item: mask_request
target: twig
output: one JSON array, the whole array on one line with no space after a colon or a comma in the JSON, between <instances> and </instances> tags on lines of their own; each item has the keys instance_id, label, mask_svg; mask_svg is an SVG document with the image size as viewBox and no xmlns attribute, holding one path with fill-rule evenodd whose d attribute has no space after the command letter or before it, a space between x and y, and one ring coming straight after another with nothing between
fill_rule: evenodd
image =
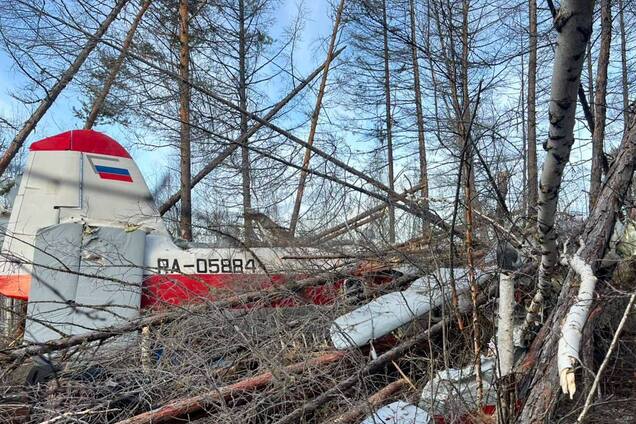
<instances>
[{"instance_id":1,"label":"twig","mask_svg":"<svg viewBox=\"0 0 636 424\"><path fill-rule=\"evenodd\" d=\"M609 348L597 373L593 382L592 386L589 391L582 411L577 419L577 423L582 423L587 413L590 408L598 385L603 373L609 362L609 360L617 345L618 340L636 300L636 292L630 296L628 304L625 309L622 317L616 330Z\"/></svg>"},{"instance_id":2,"label":"twig","mask_svg":"<svg viewBox=\"0 0 636 424\"><path fill-rule=\"evenodd\" d=\"M217 401L231 398L239 394L252 391L267 385L274 379L273 372L269 371L253 377L245 379L231 385L212 390L204 394L189 398L177 400L158 408L118 422L117 424L140 424L165 422L177 417L202 410L212 405ZM336 351L327 353L315 358L288 366L283 369L284 373L300 374L309 368L324 365L335 362L345 357L345 352Z\"/></svg>"}]
</instances>

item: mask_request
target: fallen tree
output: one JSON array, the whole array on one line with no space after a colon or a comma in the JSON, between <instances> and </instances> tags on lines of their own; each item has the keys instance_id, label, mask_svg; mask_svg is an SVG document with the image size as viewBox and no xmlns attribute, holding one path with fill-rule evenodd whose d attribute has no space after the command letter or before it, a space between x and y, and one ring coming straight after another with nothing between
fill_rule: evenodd
<instances>
[{"instance_id":1,"label":"fallen tree","mask_svg":"<svg viewBox=\"0 0 636 424\"><path fill-rule=\"evenodd\" d=\"M332 153L326 152L304 141L287 130L282 128L257 114L248 111L221 96L217 93L191 80L184 81L178 73L169 70L133 52L129 52L129 57L173 79L184 82L202 94L237 112L244 114L261 125L269 128L289 140L300 146L310 150L315 154L339 168L357 177L384 193L387 196L373 196L414 215L438 227L448 233L454 232L456 236L463 239L463 233L453 228L446 223L443 218L434 211L421 205L405 196L397 192L376 179L370 177L365 173L336 158ZM63 21L57 17L43 11L39 11L43 15L59 22L92 38L92 35L80 27L71 23ZM123 49L118 44L102 39L101 43L117 50ZM354 186L357 191L367 194L372 192ZM308 168L296 165L300 169L309 172ZM239 146L242 144L231 141L233 145ZM24 5L36 10L34 6L26 4ZM257 148L251 150L261 153Z\"/></svg>"},{"instance_id":2,"label":"fallen tree","mask_svg":"<svg viewBox=\"0 0 636 424\"><path fill-rule=\"evenodd\" d=\"M521 367L526 376L522 385L522 398L526 399L520 418L520 422L529 423L543 422L545 417L552 412L558 398L560 382L557 364L558 360L557 353L562 334L562 324L570 312L576 313L581 305L573 307L579 299L576 270L571 269L565 279L554 310L535 339L525 360ZM608 249L609 243L615 227L617 217L624 202L636 168L636 120L632 118L629 128L624 136L613 164L609 170L607 178L599 194L598 200L587 221L581 239L581 247L578 256L583 263L584 268L596 273ZM565 386L568 391L574 390L573 369L566 369L570 384ZM579 360L573 356L574 362L570 362L570 366L574 366Z\"/></svg>"}]
</instances>

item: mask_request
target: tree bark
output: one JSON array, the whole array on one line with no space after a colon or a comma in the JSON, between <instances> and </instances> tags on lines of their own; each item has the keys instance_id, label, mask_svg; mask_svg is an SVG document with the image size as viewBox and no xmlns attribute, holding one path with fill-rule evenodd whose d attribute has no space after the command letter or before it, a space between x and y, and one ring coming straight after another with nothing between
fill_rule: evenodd
<instances>
[{"instance_id":1,"label":"tree bark","mask_svg":"<svg viewBox=\"0 0 636 424\"><path fill-rule=\"evenodd\" d=\"M413 87L416 112L416 117L418 140L419 166L420 181L419 184L421 188L421 202L424 207L429 208L429 191L427 165L426 145L425 136L424 119L421 99L420 72L417 49L417 34L415 0L409 0L410 29L411 47L411 56L413 72ZM427 235L429 231L429 226L427 222L422 222L424 235Z\"/></svg>"},{"instance_id":2,"label":"tree bark","mask_svg":"<svg viewBox=\"0 0 636 424\"><path fill-rule=\"evenodd\" d=\"M59 95L72 80L105 33L124 7L128 2L128 0L119 0L94 34L91 34L86 44L72 63L62 75L55 85L46 93L46 97L41 101L37 108L16 135L0 159L0 177L2 176L28 137L51 106L55 101Z\"/></svg>"},{"instance_id":3,"label":"tree bark","mask_svg":"<svg viewBox=\"0 0 636 424\"><path fill-rule=\"evenodd\" d=\"M189 43L189 32L188 34L189 19L188 0L180 0L179 7L179 32L180 54L179 71L180 75L179 88L180 141L180 182L182 195L181 199L180 222L180 236L185 240L192 241L192 214L191 191L191 156L190 133L190 85L186 82L190 80L189 73L190 60Z\"/></svg>"},{"instance_id":4,"label":"tree bark","mask_svg":"<svg viewBox=\"0 0 636 424\"><path fill-rule=\"evenodd\" d=\"M629 120L629 89L628 80L627 57L627 47L626 32L624 18L624 7L623 0L618 0L619 15L620 35L621 66L622 76L621 80L622 84L623 114L625 132L628 130Z\"/></svg>"},{"instance_id":5,"label":"tree bark","mask_svg":"<svg viewBox=\"0 0 636 424\"><path fill-rule=\"evenodd\" d=\"M579 101L580 101L584 115L586 119L590 132L593 132L595 127L594 122L594 118L591 106L593 106L593 99L591 99L592 105L589 104L585 94L585 91L582 84L579 82L578 93ZM557 11L555 6L553 0L547 0L547 3L552 15L556 26ZM591 97L593 97L593 92L591 79L587 81L589 82L588 90ZM588 49L591 49L591 46L588 40ZM592 73L590 70L589 72L590 76ZM589 57L591 57L591 53L589 53Z\"/></svg>"},{"instance_id":6,"label":"tree bark","mask_svg":"<svg viewBox=\"0 0 636 424\"><path fill-rule=\"evenodd\" d=\"M314 139L327 82L328 73L331 62L333 60L338 31L344 6L345 0L340 0L337 10L328 49L321 81L313 113L311 119L310 130L307 142L310 146L313 146ZM294 206L290 223L290 232L292 236L295 234L300 212L307 176L307 171L301 171ZM311 155L311 151L308 147L305 151L303 161L303 169L309 166Z\"/></svg>"},{"instance_id":7,"label":"tree bark","mask_svg":"<svg viewBox=\"0 0 636 424\"><path fill-rule=\"evenodd\" d=\"M382 7L383 58L384 66L384 83L385 105L385 116L387 152L388 178L388 187L393 191L395 179L394 174L393 151L392 128L393 124L391 106L392 106L391 95L390 72L390 58L388 42L387 0L382 0ZM395 242L395 205L389 204L389 241L391 244Z\"/></svg>"},{"instance_id":8,"label":"tree bark","mask_svg":"<svg viewBox=\"0 0 636 424\"><path fill-rule=\"evenodd\" d=\"M529 423L539 423L547 420L558 398L559 378L557 371L557 352L563 320L576 298L578 287L574 281L575 273L570 271L564 282L554 311L544 325L539 336L535 340L522 367L526 374L522 386L522 391L528 394L524 396L526 400L518 422ZM607 249L616 223L616 219L631 184L636 164L636 121L632 119L629 130L625 133L617 155L602 187L597 201L587 221L581 238L583 247L578 256L596 272Z\"/></svg>"},{"instance_id":9,"label":"tree bark","mask_svg":"<svg viewBox=\"0 0 636 424\"><path fill-rule=\"evenodd\" d=\"M590 39L587 45L587 53L586 57L587 65L588 80L587 78L588 85L587 89L589 94L589 109L592 116L594 116L595 110L595 96L593 80L592 50L592 43ZM590 132L594 132L594 127L590 127Z\"/></svg>"},{"instance_id":10,"label":"tree bark","mask_svg":"<svg viewBox=\"0 0 636 424\"><path fill-rule=\"evenodd\" d=\"M144 0L127 33L118 56L101 90L94 100L91 110L84 125L84 129L92 129L99 115L112 86L124 62L133 39L141 20L151 4L152 0Z\"/></svg>"},{"instance_id":11,"label":"tree bark","mask_svg":"<svg viewBox=\"0 0 636 424\"><path fill-rule=\"evenodd\" d=\"M590 184L590 210L593 208L600 190L603 167L604 153L604 137L605 133L608 68L610 57L612 25L611 4L611 0L601 0L601 42L597 66L596 87L594 100L595 127L592 136L592 158Z\"/></svg>"},{"instance_id":12,"label":"tree bark","mask_svg":"<svg viewBox=\"0 0 636 424\"><path fill-rule=\"evenodd\" d=\"M554 23L558 34L551 86L551 97L549 107L549 137L545 147L547 152L542 171L538 205L538 232L542 255L537 290L528 311L526 322L529 326L537 320L537 315L543 305L550 278L553 273L558 260L558 255L554 225L560 187L564 169L569 159L571 148L574 142L573 130L575 121L578 89L587 43L591 36L592 24L593 2L586 0L564 0Z\"/></svg>"},{"instance_id":13,"label":"tree bark","mask_svg":"<svg viewBox=\"0 0 636 424\"><path fill-rule=\"evenodd\" d=\"M538 185L538 177L536 125L536 87L537 65L537 5L536 0L529 0L529 51L528 74L527 101L527 168L528 172L527 177L527 202L528 206L527 215L529 219L534 220L537 215Z\"/></svg>"},{"instance_id":14,"label":"tree bark","mask_svg":"<svg viewBox=\"0 0 636 424\"><path fill-rule=\"evenodd\" d=\"M239 22L239 85L238 89L239 101L239 106L241 110L240 127L240 133L242 137L248 130L248 116L246 112L248 107L247 88L246 40L246 31L245 4L244 0L239 0L238 4ZM244 230L244 244L249 247L255 239L252 217L251 184L251 165L248 145L249 141L248 137L243 137L241 148L241 163L242 185L243 208Z\"/></svg>"}]
</instances>

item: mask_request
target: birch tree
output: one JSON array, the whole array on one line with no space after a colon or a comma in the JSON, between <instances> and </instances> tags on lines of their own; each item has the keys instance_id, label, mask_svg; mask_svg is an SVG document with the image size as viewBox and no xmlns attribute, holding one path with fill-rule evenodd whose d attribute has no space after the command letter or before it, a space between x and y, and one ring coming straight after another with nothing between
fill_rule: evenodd
<instances>
[{"instance_id":1,"label":"birch tree","mask_svg":"<svg viewBox=\"0 0 636 424\"><path fill-rule=\"evenodd\" d=\"M574 139L574 128L576 116L577 96L587 43L591 35L593 2L586 0L566 0L562 4L554 23L558 36L551 83L551 91L549 107L549 137L545 146L546 154L542 170L538 204L538 231L541 248L541 257L537 288L526 318L528 324L535 322L544 302L552 275L558 262L557 235L554 227L559 195L564 168L568 162Z\"/></svg>"}]
</instances>

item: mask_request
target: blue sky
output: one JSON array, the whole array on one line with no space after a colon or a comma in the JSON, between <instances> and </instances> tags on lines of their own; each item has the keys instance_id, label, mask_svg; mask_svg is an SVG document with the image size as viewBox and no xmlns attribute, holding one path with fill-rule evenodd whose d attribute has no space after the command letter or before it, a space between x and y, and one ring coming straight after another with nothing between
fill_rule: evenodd
<instances>
[{"instance_id":1,"label":"blue sky","mask_svg":"<svg viewBox=\"0 0 636 424\"><path fill-rule=\"evenodd\" d=\"M315 55L319 46L317 42L330 33L332 24L329 12L330 6L327 0L315 0L301 5L305 22L304 31L294 56L296 69L300 75L310 72L323 58ZM73 115L73 106L77 107L81 93L71 84L65 89L28 139L28 143L62 132L82 127L83 123ZM19 94L26 81L6 52L0 49L0 115L10 119L19 125L26 120L35 106L26 106L12 97L12 93ZM163 150L150 151L135 149L130 149L142 172L150 184L159 177L158 163L165 165L171 156ZM293 21L298 11L297 0L282 0L277 8L276 22L270 35L276 39L282 36L281 31ZM100 126L99 130L107 133L124 145L130 146L126 132L114 126ZM277 98L279 94L273 94L273 98Z\"/></svg>"}]
</instances>

